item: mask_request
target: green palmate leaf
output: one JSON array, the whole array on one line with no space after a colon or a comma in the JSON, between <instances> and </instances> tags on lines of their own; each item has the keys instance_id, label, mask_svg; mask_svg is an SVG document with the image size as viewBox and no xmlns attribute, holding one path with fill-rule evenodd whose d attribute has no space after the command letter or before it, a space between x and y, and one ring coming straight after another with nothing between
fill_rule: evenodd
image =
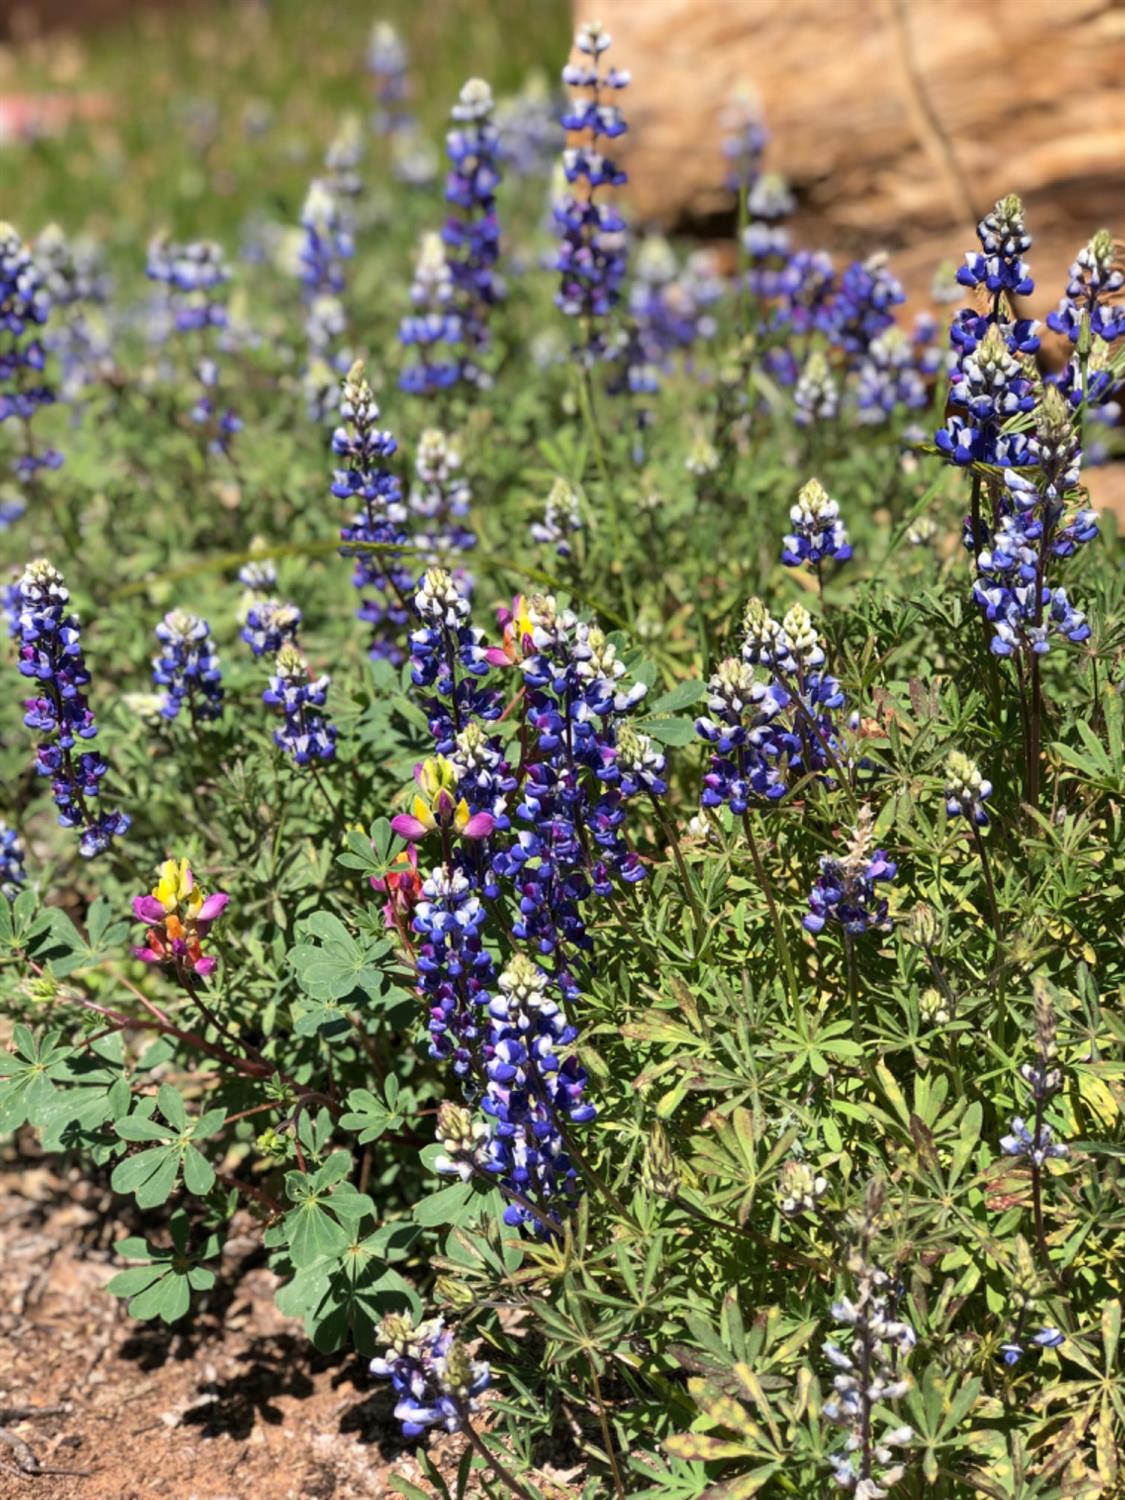
<instances>
[{"instance_id":1,"label":"green palmate leaf","mask_svg":"<svg viewBox=\"0 0 1125 1500\"><path fill-rule=\"evenodd\" d=\"M209 1193L215 1182L215 1171L195 1143L214 1134L224 1123L227 1114L223 1107L208 1111L194 1119L189 1117L181 1095L169 1085L161 1085L155 1102L164 1118L163 1123L139 1111L115 1121L114 1128L118 1138L129 1143L158 1143L119 1162L112 1175L111 1184L115 1191L134 1194L139 1207L148 1208L165 1202L175 1189L181 1173L188 1191L201 1197Z\"/></svg>"},{"instance_id":2,"label":"green palmate leaf","mask_svg":"<svg viewBox=\"0 0 1125 1500\"><path fill-rule=\"evenodd\" d=\"M201 1263L215 1257L219 1248L219 1238L216 1234L207 1235L194 1251L189 1251L190 1226L186 1215L179 1212L172 1215L169 1225L172 1243L167 1249L145 1239L132 1237L118 1243L117 1252L123 1259L140 1260L143 1264L120 1272L108 1282L107 1291L129 1301L130 1315L142 1321L158 1318L169 1324L188 1313L192 1291L209 1290L215 1283L215 1273Z\"/></svg>"},{"instance_id":3,"label":"green palmate leaf","mask_svg":"<svg viewBox=\"0 0 1125 1500\"><path fill-rule=\"evenodd\" d=\"M25 1025L17 1024L13 1029L15 1051L0 1053L0 1133L13 1131L26 1122L38 1125L48 1120L55 1101L57 1082L66 1076L68 1062L74 1054L72 1049L62 1044L60 1031L51 1031L38 1038ZM0 902L7 906L5 897Z\"/></svg>"},{"instance_id":4,"label":"green palmate leaf","mask_svg":"<svg viewBox=\"0 0 1125 1500\"><path fill-rule=\"evenodd\" d=\"M476 1209L472 1203L476 1196L472 1182L458 1181L422 1198L414 1205L413 1216L416 1223L425 1227L468 1223L475 1217Z\"/></svg>"},{"instance_id":5,"label":"green palmate leaf","mask_svg":"<svg viewBox=\"0 0 1125 1500\"><path fill-rule=\"evenodd\" d=\"M353 1089L347 1098L348 1110L340 1119L340 1127L356 1133L360 1144L365 1144L378 1138L388 1130L400 1130L405 1122L405 1116L396 1108L399 1095L399 1086L396 1078L392 1075L385 1080L383 1099L368 1089Z\"/></svg>"},{"instance_id":6,"label":"green palmate leaf","mask_svg":"<svg viewBox=\"0 0 1125 1500\"><path fill-rule=\"evenodd\" d=\"M707 691L703 683L698 681L690 681L679 684L658 698L648 706L650 712L656 715L672 715L695 704L706 697Z\"/></svg>"},{"instance_id":7,"label":"green palmate leaf","mask_svg":"<svg viewBox=\"0 0 1125 1500\"><path fill-rule=\"evenodd\" d=\"M653 717L640 720L640 727L658 743L671 746L685 746L693 743L696 738L694 721L686 718L666 717Z\"/></svg>"}]
</instances>

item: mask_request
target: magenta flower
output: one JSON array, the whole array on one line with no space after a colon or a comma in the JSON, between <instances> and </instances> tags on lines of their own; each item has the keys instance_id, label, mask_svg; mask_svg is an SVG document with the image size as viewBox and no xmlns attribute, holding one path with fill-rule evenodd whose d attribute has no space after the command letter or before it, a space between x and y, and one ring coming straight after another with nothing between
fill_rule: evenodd
<instances>
[{"instance_id":1,"label":"magenta flower","mask_svg":"<svg viewBox=\"0 0 1125 1500\"><path fill-rule=\"evenodd\" d=\"M216 967L216 958L203 953L201 943L211 925L223 912L230 898L226 892L214 892L206 898L196 884L188 861L170 859L161 864L159 881L152 892L135 897L132 904L135 917L148 924L145 943L134 948L134 955L145 962L168 966L184 982L209 976Z\"/></svg>"}]
</instances>

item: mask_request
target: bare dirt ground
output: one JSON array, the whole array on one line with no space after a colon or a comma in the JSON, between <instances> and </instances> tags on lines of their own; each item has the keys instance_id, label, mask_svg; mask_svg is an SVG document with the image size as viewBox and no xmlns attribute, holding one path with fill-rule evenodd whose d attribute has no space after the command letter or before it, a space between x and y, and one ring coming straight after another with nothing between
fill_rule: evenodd
<instances>
[{"instance_id":1,"label":"bare dirt ground","mask_svg":"<svg viewBox=\"0 0 1125 1500\"><path fill-rule=\"evenodd\" d=\"M21 1164L11 1151L0 1163L0 1497L4 1500L302 1500L373 1500L390 1495L389 1476L398 1471L428 1494L432 1491L398 1437L390 1397L354 1355L320 1356L311 1348L299 1324L280 1316L272 1304L274 1279L262 1262L257 1236L233 1237L227 1244L220 1284L181 1325L137 1324L103 1288L114 1272L112 1244L136 1226L115 1222L113 1198L104 1188L26 1160ZM435 1461L458 1456L460 1439L443 1438L431 1451Z\"/></svg>"}]
</instances>

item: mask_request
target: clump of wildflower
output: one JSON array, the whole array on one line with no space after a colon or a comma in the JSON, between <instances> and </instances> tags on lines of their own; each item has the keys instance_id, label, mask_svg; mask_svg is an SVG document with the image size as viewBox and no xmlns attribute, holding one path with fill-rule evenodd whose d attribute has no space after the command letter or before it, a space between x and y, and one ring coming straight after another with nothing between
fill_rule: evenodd
<instances>
[{"instance_id":1,"label":"clump of wildflower","mask_svg":"<svg viewBox=\"0 0 1125 1500\"><path fill-rule=\"evenodd\" d=\"M356 555L353 585L365 594L357 614L372 627L370 655L398 662L404 657L399 638L408 618L407 603L413 583L412 572L377 552L349 552L349 544L403 545L407 541L406 515L399 481L388 465L398 446L391 432L377 427L380 412L360 361L356 361L343 384L340 425L334 431L332 445L338 463L332 485L332 495L361 505L350 524L341 528L342 555Z\"/></svg>"},{"instance_id":2,"label":"clump of wildflower","mask_svg":"<svg viewBox=\"0 0 1125 1500\"><path fill-rule=\"evenodd\" d=\"M652 1126L641 1163L641 1183L645 1190L655 1196L671 1200L678 1196L681 1186L680 1171L665 1128L658 1119Z\"/></svg>"},{"instance_id":3,"label":"clump of wildflower","mask_svg":"<svg viewBox=\"0 0 1125 1500\"><path fill-rule=\"evenodd\" d=\"M21 430L18 456L12 459L11 468L20 481L33 483L42 470L58 469L63 461L61 453L52 448L36 449L32 425L36 412L55 401L55 391L45 379L46 347L38 331L48 321L52 302L42 276L29 250L11 224L0 223L0 422L15 419Z\"/></svg>"},{"instance_id":4,"label":"clump of wildflower","mask_svg":"<svg viewBox=\"0 0 1125 1500\"><path fill-rule=\"evenodd\" d=\"M242 428L242 421L222 398L215 331L227 328L226 290L231 274L220 245L206 240L176 245L166 235L157 235L150 244L146 269L149 278L165 287L166 309L172 328L177 335L194 335L193 348L203 349L194 356L193 370L200 389L190 415L199 427L209 452L229 453L232 438Z\"/></svg>"},{"instance_id":5,"label":"clump of wildflower","mask_svg":"<svg viewBox=\"0 0 1125 1500\"><path fill-rule=\"evenodd\" d=\"M1010 351L1008 339L1001 325L992 323L971 352L967 352L951 378L950 403L966 408L967 416L953 415L935 437L936 445L961 467L975 462L1007 467L1025 462L1026 438L1022 433L1001 431L1008 420L1035 409L1033 383L1020 361Z\"/></svg>"},{"instance_id":6,"label":"clump of wildflower","mask_svg":"<svg viewBox=\"0 0 1125 1500\"><path fill-rule=\"evenodd\" d=\"M992 791L992 784L983 777L976 763L959 751L952 751L948 757L946 767L946 807L950 816L963 816L979 827L987 826L989 819L985 804Z\"/></svg>"},{"instance_id":7,"label":"clump of wildflower","mask_svg":"<svg viewBox=\"0 0 1125 1500\"><path fill-rule=\"evenodd\" d=\"M562 279L555 301L563 312L577 320L581 331L575 354L588 366L604 356L607 350L606 320L620 300L626 269L626 236L624 219L614 205L598 197L603 189L619 187L627 180L625 172L601 149L601 142L617 139L628 130L620 108L609 100L629 84L629 73L611 66L602 73L601 58L611 45L611 37L598 22L588 22L579 29L573 45L580 57L564 66L562 80L571 89L571 100L562 122L574 143L563 152L563 164L568 190L555 206L555 218L562 235L556 266Z\"/></svg>"},{"instance_id":8,"label":"clump of wildflower","mask_svg":"<svg viewBox=\"0 0 1125 1500\"><path fill-rule=\"evenodd\" d=\"M25 701L24 724L41 735L35 762L37 775L50 777L60 826L80 829L79 851L87 859L105 851L130 826L130 817L121 811L96 812L94 802L108 766L95 751L76 752L76 740L91 741L97 734L96 722L83 691L91 680L82 652L79 617L69 609L69 595L62 574L44 559L29 563L8 597L12 633L19 644L18 664L21 675L34 680L39 695Z\"/></svg>"},{"instance_id":9,"label":"clump of wildflower","mask_svg":"<svg viewBox=\"0 0 1125 1500\"><path fill-rule=\"evenodd\" d=\"M822 421L831 421L836 417L839 406L839 392L827 359L823 351L816 348L808 357L794 390L795 421L800 427L810 426Z\"/></svg>"},{"instance_id":10,"label":"clump of wildflower","mask_svg":"<svg viewBox=\"0 0 1125 1500\"><path fill-rule=\"evenodd\" d=\"M531 539L542 545L553 546L557 557L568 558L572 553L571 539L583 530L578 494L565 479L558 477L554 482L545 503L542 518L532 523L529 529Z\"/></svg>"},{"instance_id":11,"label":"clump of wildflower","mask_svg":"<svg viewBox=\"0 0 1125 1500\"><path fill-rule=\"evenodd\" d=\"M894 879L898 867L881 848L872 850L874 817L868 806L861 809L843 858L830 855L821 856L819 877L809 896L810 910L803 919L803 925L810 933L819 934L830 920L841 926L850 940L871 930L888 931L892 925L888 915L888 900L877 893L877 885Z\"/></svg>"},{"instance_id":12,"label":"clump of wildflower","mask_svg":"<svg viewBox=\"0 0 1125 1500\"><path fill-rule=\"evenodd\" d=\"M396 929L405 937L415 907L422 894L422 881L417 872L417 847L412 844L398 854L384 876L370 876L371 888L387 896L382 910L386 926Z\"/></svg>"},{"instance_id":13,"label":"clump of wildflower","mask_svg":"<svg viewBox=\"0 0 1125 1500\"><path fill-rule=\"evenodd\" d=\"M454 348L462 343L463 331L452 271L441 234L429 233L423 235L415 264L414 278L410 291L411 311L399 324L399 341L415 354L415 359L402 370L399 383L403 390L413 395L430 395L454 385L459 378L460 362Z\"/></svg>"},{"instance_id":14,"label":"clump of wildflower","mask_svg":"<svg viewBox=\"0 0 1125 1500\"><path fill-rule=\"evenodd\" d=\"M684 466L688 473L700 480L707 479L717 471L719 466L719 456L714 446L704 433L698 433L693 439L684 462Z\"/></svg>"},{"instance_id":15,"label":"clump of wildflower","mask_svg":"<svg viewBox=\"0 0 1125 1500\"><path fill-rule=\"evenodd\" d=\"M17 831L8 825L6 821L0 818L0 894L10 901L14 900L20 889L26 882L26 873L23 848Z\"/></svg>"},{"instance_id":16,"label":"clump of wildflower","mask_svg":"<svg viewBox=\"0 0 1125 1500\"><path fill-rule=\"evenodd\" d=\"M394 1410L405 1438L419 1438L428 1428L439 1427L450 1433L460 1431L479 1406L479 1397L492 1381L488 1363L471 1360L439 1316L414 1327L408 1315L389 1314L380 1325L380 1341L387 1345L382 1355L371 1360L370 1373L389 1380L398 1399Z\"/></svg>"},{"instance_id":17,"label":"clump of wildflower","mask_svg":"<svg viewBox=\"0 0 1125 1500\"><path fill-rule=\"evenodd\" d=\"M276 655L286 643L295 645L302 617L301 611L293 604L272 599L265 599L252 604L247 613L246 622L240 633L242 638L250 647L255 656Z\"/></svg>"},{"instance_id":18,"label":"clump of wildflower","mask_svg":"<svg viewBox=\"0 0 1125 1500\"><path fill-rule=\"evenodd\" d=\"M206 897L197 885L187 859L168 859L159 868L159 880L150 893L134 897L133 914L148 926L144 944L134 949L135 956L145 962L167 967L182 983L190 985L193 979L205 978L215 970L217 959L203 952L202 943L214 921L222 914L230 899L227 893L217 891Z\"/></svg>"},{"instance_id":19,"label":"clump of wildflower","mask_svg":"<svg viewBox=\"0 0 1125 1500\"><path fill-rule=\"evenodd\" d=\"M832 1392L822 1408L825 1419L845 1429L848 1434L842 1449L829 1457L836 1485L862 1500L881 1500L905 1475L905 1465L895 1453L909 1445L916 1434L905 1424L878 1432L875 1409L901 1399L912 1386L906 1365L917 1341L911 1325L895 1315L895 1297L889 1276L872 1261L872 1244L882 1201L882 1186L873 1182L868 1189L858 1236L845 1266L853 1289L831 1305L831 1316L840 1331L824 1345L823 1353L833 1368Z\"/></svg>"},{"instance_id":20,"label":"clump of wildflower","mask_svg":"<svg viewBox=\"0 0 1125 1500\"><path fill-rule=\"evenodd\" d=\"M651 398L660 390L662 374L671 367L674 354L687 351L700 339L709 338L716 328L710 309L721 293L720 284L706 261L695 255L681 271L670 243L660 235L648 235L641 241L636 254L624 328L608 349L613 366L607 388L611 394L626 394L635 400L633 461L640 466L645 460L645 434L654 421Z\"/></svg>"},{"instance_id":21,"label":"clump of wildflower","mask_svg":"<svg viewBox=\"0 0 1125 1500\"><path fill-rule=\"evenodd\" d=\"M782 561L787 566L795 567L807 563L818 575L825 560L845 561L853 555L844 525L840 518L838 503L828 495L818 479L812 478L800 490L797 501L789 510L793 531L784 538Z\"/></svg>"},{"instance_id":22,"label":"clump of wildflower","mask_svg":"<svg viewBox=\"0 0 1125 1500\"><path fill-rule=\"evenodd\" d=\"M1004 1365L1011 1367L1018 1363L1027 1351L1028 1344L1037 1349L1058 1348L1066 1338L1060 1330L1052 1326L1044 1326L1028 1338L1023 1332L1034 1307L1042 1295L1042 1281L1031 1250L1026 1240L1020 1235L1016 1241L1015 1265L1011 1276L1010 1291L1011 1304L1015 1312L1014 1326L1008 1341L1000 1344L1000 1352Z\"/></svg>"},{"instance_id":23,"label":"clump of wildflower","mask_svg":"<svg viewBox=\"0 0 1125 1500\"><path fill-rule=\"evenodd\" d=\"M301 767L315 760L328 761L334 759L337 730L325 712L330 679L326 674L314 677L303 655L292 641L287 641L277 651L273 673L262 695L263 703L282 709L283 723L273 731L274 742Z\"/></svg>"},{"instance_id":24,"label":"clump of wildflower","mask_svg":"<svg viewBox=\"0 0 1125 1500\"><path fill-rule=\"evenodd\" d=\"M500 231L495 194L500 182L499 139L493 120L494 104L490 86L476 77L465 84L452 111L453 128L445 137L450 166L444 197L451 208L441 235L447 249L460 317L462 355L459 364L459 378L477 387L491 383L480 362L490 345L488 325L493 306L504 296L504 286L495 269L500 254Z\"/></svg>"},{"instance_id":25,"label":"clump of wildflower","mask_svg":"<svg viewBox=\"0 0 1125 1500\"><path fill-rule=\"evenodd\" d=\"M186 699L192 723L217 719L222 711L223 693L221 668L208 623L200 617L177 608L166 615L155 631L162 648L159 655L153 658L152 678L155 685L164 689L163 717L170 720L177 717Z\"/></svg>"}]
</instances>

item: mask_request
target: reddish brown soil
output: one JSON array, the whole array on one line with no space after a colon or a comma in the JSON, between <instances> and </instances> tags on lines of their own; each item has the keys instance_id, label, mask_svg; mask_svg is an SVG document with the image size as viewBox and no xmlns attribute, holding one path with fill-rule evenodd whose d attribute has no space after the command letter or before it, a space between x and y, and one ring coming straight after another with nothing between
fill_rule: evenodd
<instances>
[{"instance_id":1,"label":"reddish brown soil","mask_svg":"<svg viewBox=\"0 0 1125 1500\"><path fill-rule=\"evenodd\" d=\"M114 1201L104 1188L59 1176L47 1166L0 1161L0 1424L26 1447L0 1440L0 1498L18 1500L368 1500L392 1494L387 1479L396 1471L431 1493L397 1434L388 1391L369 1380L363 1362L353 1356L317 1356L297 1323L279 1316L273 1304L273 1281L251 1234L228 1240L220 1284L181 1325L138 1324L103 1287L114 1272L112 1242L137 1228L114 1221ZM459 1440L445 1438L431 1452L436 1460L456 1458ZM41 1415L18 1415L30 1407L56 1409Z\"/></svg>"}]
</instances>

